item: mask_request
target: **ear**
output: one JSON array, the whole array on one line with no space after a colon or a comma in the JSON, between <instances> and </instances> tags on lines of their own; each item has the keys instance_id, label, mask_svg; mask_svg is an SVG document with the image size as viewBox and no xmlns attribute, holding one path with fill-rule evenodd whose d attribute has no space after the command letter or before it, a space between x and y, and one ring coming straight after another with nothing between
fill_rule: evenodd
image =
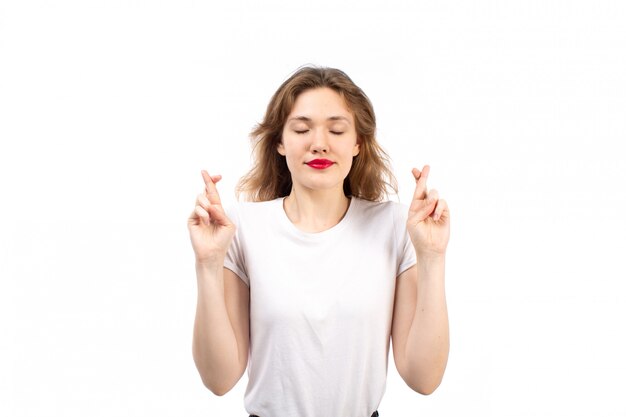
<instances>
[{"instance_id":1,"label":"ear","mask_svg":"<svg viewBox=\"0 0 626 417\"><path fill-rule=\"evenodd\" d=\"M360 150L360 144L358 140L353 149L353 156L357 156L359 154Z\"/></svg>"},{"instance_id":2,"label":"ear","mask_svg":"<svg viewBox=\"0 0 626 417\"><path fill-rule=\"evenodd\" d=\"M285 156L285 152L284 147L281 140L281 142L279 142L277 146L277 150L280 155Z\"/></svg>"}]
</instances>

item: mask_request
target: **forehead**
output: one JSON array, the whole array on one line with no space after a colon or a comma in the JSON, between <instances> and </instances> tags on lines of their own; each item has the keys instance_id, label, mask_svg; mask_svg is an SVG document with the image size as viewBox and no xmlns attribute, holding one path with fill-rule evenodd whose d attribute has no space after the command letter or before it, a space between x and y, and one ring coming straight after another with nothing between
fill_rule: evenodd
<instances>
[{"instance_id":1,"label":"forehead","mask_svg":"<svg viewBox=\"0 0 626 417\"><path fill-rule=\"evenodd\" d=\"M300 118L305 117L311 119L330 119L345 118L349 121L353 121L352 113L342 96L330 88L317 88L306 90L298 96L289 115L289 119L294 118Z\"/></svg>"}]
</instances>

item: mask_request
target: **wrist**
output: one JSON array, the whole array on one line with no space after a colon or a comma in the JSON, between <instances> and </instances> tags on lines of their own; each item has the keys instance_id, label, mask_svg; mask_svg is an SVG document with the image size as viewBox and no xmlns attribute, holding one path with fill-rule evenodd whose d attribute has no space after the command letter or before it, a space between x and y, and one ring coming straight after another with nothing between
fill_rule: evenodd
<instances>
[{"instance_id":1,"label":"wrist","mask_svg":"<svg viewBox=\"0 0 626 417\"><path fill-rule=\"evenodd\" d=\"M196 259L195 266L197 272L203 275L210 274L212 275L218 272L223 268L224 262L224 257L219 257L214 257L202 259Z\"/></svg>"},{"instance_id":2,"label":"wrist","mask_svg":"<svg viewBox=\"0 0 626 417\"><path fill-rule=\"evenodd\" d=\"M420 252L416 252L417 261L417 265L420 277L442 276L445 275L445 254L437 254Z\"/></svg>"},{"instance_id":3,"label":"wrist","mask_svg":"<svg viewBox=\"0 0 626 417\"><path fill-rule=\"evenodd\" d=\"M210 267L223 266L224 261L226 257L226 252L214 252L208 255L200 257L196 256L195 261L196 266L205 267Z\"/></svg>"},{"instance_id":4,"label":"wrist","mask_svg":"<svg viewBox=\"0 0 626 417\"><path fill-rule=\"evenodd\" d=\"M417 261L419 264L436 266L445 264L445 259L446 255L445 252L420 251L419 251L417 250L414 252L416 253Z\"/></svg>"}]
</instances>

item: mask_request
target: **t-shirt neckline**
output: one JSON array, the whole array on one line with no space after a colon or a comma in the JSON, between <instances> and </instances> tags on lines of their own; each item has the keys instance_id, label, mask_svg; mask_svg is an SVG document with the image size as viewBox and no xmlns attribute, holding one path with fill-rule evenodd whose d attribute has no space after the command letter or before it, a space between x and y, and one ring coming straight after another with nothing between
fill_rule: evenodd
<instances>
[{"instance_id":1,"label":"t-shirt neckline","mask_svg":"<svg viewBox=\"0 0 626 417\"><path fill-rule=\"evenodd\" d=\"M330 236L334 235L344 229L347 225L351 223L359 199L354 196L350 197L350 202L347 211L341 220L335 225L330 228L320 232L304 232L291 222L284 209L284 200L286 197L281 197L275 200L276 204L276 208L279 212L280 221L286 229L291 233L305 239L314 240L326 239Z\"/></svg>"}]
</instances>

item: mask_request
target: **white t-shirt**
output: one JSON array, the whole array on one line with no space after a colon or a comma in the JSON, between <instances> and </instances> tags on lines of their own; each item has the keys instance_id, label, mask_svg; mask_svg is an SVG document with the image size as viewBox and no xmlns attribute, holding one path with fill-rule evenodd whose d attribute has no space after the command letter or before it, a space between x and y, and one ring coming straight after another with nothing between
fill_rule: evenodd
<instances>
[{"instance_id":1,"label":"white t-shirt","mask_svg":"<svg viewBox=\"0 0 626 417\"><path fill-rule=\"evenodd\" d=\"M289 220L283 208L283 198L265 202L241 202L230 208L227 213L238 228L224 265L239 276L250 287L250 348L248 366L248 384L244 398L246 412L264 417L318 417L322 416L369 417L378 407L385 390L396 277L416 263L415 253L406 229L408 208L396 202L377 203L353 197L346 214L336 226L319 233L307 233L300 230Z\"/></svg>"}]
</instances>

